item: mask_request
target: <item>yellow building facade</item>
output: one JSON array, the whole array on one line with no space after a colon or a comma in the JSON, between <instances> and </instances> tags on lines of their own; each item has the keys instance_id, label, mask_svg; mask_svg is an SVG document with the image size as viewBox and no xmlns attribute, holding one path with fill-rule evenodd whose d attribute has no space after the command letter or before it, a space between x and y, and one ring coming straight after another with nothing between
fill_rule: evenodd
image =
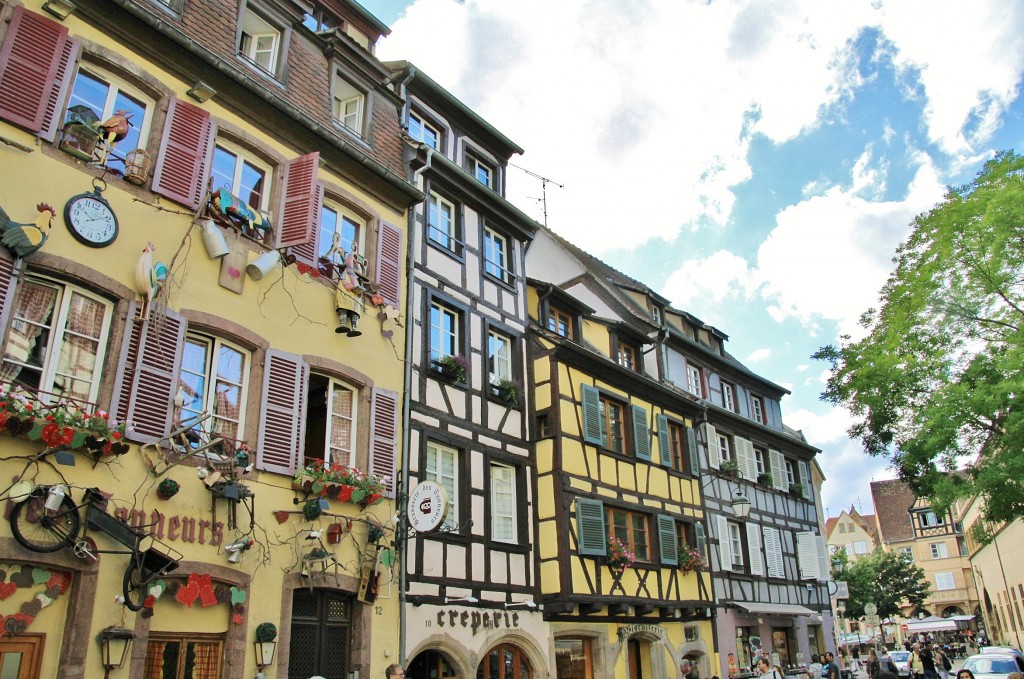
<instances>
[{"instance_id":1,"label":"yellow building facade","mask_svg":"<svg viewBox=\"0 0 1024 679\"><path fill-rule=\"evenodd\" d=\"M394 502L402 415L405 210L424 196L403 179L396 96L383 85L388 75L371 50L386 29L355 3L202 5L177 1L80 2L64 17L64 3L0 3L0 252L0 327L4 348L0 378L1 466L7 520L0 522L0 610L7 633L0 641L0 666L20 677L95 677L105 671L104 652L126 634L133 637L130 655L112 677L194 676L208 679L250 676L380 676L399 651ZM259 668L254 645L269 628L276 627L276 656ZM118 115L131 123L118 131Z\"/></svg>"}]
</instances>

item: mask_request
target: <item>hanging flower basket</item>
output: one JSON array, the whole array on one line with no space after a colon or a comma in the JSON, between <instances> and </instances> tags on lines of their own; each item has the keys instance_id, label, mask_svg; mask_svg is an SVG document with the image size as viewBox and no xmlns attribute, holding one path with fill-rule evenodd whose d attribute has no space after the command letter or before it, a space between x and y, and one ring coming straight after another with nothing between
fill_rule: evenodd
<instances>
[{"instance_id":1,"label":"hanging flower basket","mask_svg":"<svg viewBox=\"0 0 1024 679\"><path fill-rule=\"evenodd\" d=\"M704 566L704 562L700 552L696 549L691 549L684 546L678 553L678 569L681 573L686 574L701 570Z\"/></svg>"}]
</instances>

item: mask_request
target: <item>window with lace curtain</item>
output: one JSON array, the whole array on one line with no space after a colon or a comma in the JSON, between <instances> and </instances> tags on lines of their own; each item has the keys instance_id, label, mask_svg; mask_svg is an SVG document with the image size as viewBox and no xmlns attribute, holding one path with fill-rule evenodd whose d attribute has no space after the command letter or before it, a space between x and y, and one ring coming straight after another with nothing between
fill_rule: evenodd
<instances>
[{"instance_id":1,"label":"window with lace curtain","mask_svg":"<svg viewBox=\"0 0 1024 679\"><path fill-rule=\"evenodd\" d=\"M344 382L311 372L308 382L304 449L307 455L306 464L310 464L313 458L346 466L356 466L355 450L358 391Z\"/></svg>"},{"instance_id":2,"label":"window with lace curtain","mask_svg":"<svg viewBox=\"0 0 1024 679\"><path fill-rule=\"evenodd\" d=\"M222 668L224 634L175 634L151 632L147 646L143 679L177 679L183 677L194 679L220 679Z\"/></svg>"},{"instance_id":3,"label":"window with lace curtain","mask_svg":"<svg viewBox=\"0 0 1024 679\"><path fill-rule=\"evenodd\" d=\"M0 384L22 387L38 393L40 401L47 403L66 398L90 403L95 402L107 346L113 304L80 288L40 277L28 276L17 287L11 328L6 340L0 371Z\"/></svg>"}]
</instances>

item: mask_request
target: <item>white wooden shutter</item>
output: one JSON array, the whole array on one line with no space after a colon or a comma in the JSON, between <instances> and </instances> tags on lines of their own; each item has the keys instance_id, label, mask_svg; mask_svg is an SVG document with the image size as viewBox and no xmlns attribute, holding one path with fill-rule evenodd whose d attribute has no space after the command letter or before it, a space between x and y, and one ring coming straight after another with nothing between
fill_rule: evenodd
<instances>
[{"instance_id":1,"label":"white wooden shutter","mask_svg":"<svg viewBox=\"0 0 1024 679\"><path fill-rule=\"evenodd\" d=\"M675 527L675 520L670 515L656 515L659 540L659 546L660 560L661 564L674 566L678 564L678 548Z\"/></svg>"},{"instance_id":2,"label":"white wooden shutter","mask_svg":"<svg viewBox=\"0 0 1024 679\"><path fill-rule=\"evenodd\" d=\"M797 552L800 575L800 579L817 579L819 576L819 563L817 549L817 545L814 533L810 532L799 532L796 534L797 540Z\"/></svg>"},{"instance_id":3,"label":"white wooden shutter","mask_svg":"<svg viewBox=\"0 0 1024 679\"><path fill-rule=\"evenodd\" d=\"M277 233L277 247L282 248L306 245L314 242L319 225L318 221L319 213L318 201L321 195L317 185L317 172L319 164L319 152L313 152L293 159L287 163L280 195L281 217L276 227Z\"/></svg>"},{"instance_id":4,"label":"white wooden shutter","mask_svg":"<svg viewBox=\"0 0 1024 679\"><path fill-rule=\"evenodd\" d=\"M757 468L753 445L750 440L736 436L734 440L737 456L737 460L741 477L752 482L756 482L757 476Z\"/></svg>"},{"instance_id":5,"label":"white wooden shutter","mask_svg":"<svg viewBox=\"0 0 1024 679\"><path fill-rule=\"evenodd\" d=\"M650 441L649 428L647 422L647 410L641 406L633 405L631 409L635 456L639 460L651 461Z\"/></svg>"},{"instance_id":6,"label":"white wooden shutter","mask_svg":"<svg viewBox=\"0 0 1024 679\"><path fill-rule=\"evenodd\" d=\"M153 441L163 437L172 430L173 399L178 390L180 366L185 333L187 323L184 317L165 308L158 310L153 308L142 326L135 371L132 378L131 395L127 411L128 438L137 441Z\"/></svg>"},{"instance_id":7,"label":"white wooden shutter","mask_svg":"<svg viewBox=\"0 0 1024 679\"><path fill-rule=\"evenodd\" d=\"M785 577L780 533L778 529L769 527L763 527L765 552L767 563L767 576L780 578Z\"/></svg>"},{"instance_id":8,"label":"white wooden shutter","mask_svg":"<svg viewBox=\"0 0 1024 679\"><path fill-rule=\"evenodd\" d=\"M372 392L370 431L370 473L380 477L388 477L384 484L386 497L394 497L396 472L396 454L399 398L397 392L376 388Z\"/></svg>"},{"instance_id":9,"label":"white wooden shutter","mask_svg":"<svg viewBox=\"0 0 1024 679\"><path fill-rule=\"evenodd\" d=\"M823 582L829 580L830 576L830 561L827 546L824 537L816 535L814 540L816 548L818 564L818 572L817 579Z\"/></svg>"},{"instance_id":10,"label":"white wooden shutter","mask_svg":"<svg viewBox=\"0 0 1024 679\"><path fill-rule=\"evenodd\" d=\"M769 450L770 462L774 488L783 492L788 492L789 485L786 470L785 461L780 451L776 450Z\"/></svg>"},{"instance_id":11,"label":"white wooden shutter","mask_svg":"<svg viewBox=\"0 0 1024 679\"><path fill-rule=\"evenodd\" d=\"M802 486L802 496L808 500L812 498L812 491L811 487L808 462L802 461L798 461L798 465L800 477L800 482Z\"/></svg>"},{"instance_id":12,"label":"white wooden shutter","mask_svg":"<svg viewBox=\"0 0 1024 679\"><path fill-rule=\"evenodd\" d=\"M724 516L720 515L715 517L719 543L719 549L720 569L732 571L732 554L728 526L728 519Z\"/></svg>"},{"instance_id":13,"label":"white wooden shutter","mask_svg":"<svg viewBox=\"0 0 1024 679\"><path fill-rule=\"evenodd\" d=\"M714 427L709 423L704 423L706 440L710 466L714 469L720 469L721 455L718 446L717 433Z\"/></svg>"},{"instance_id":14,"label":"white wooden shutter","mask_svg":"<svg viewBox=\"0 0 1024 679\"><path fill-rule=\"evenodd\" d=\"M606 541L603 502L596 500L577 498L576 503L577 515L578 551L579 555L600 556L607 556L607 545Z\"/></svg>"},{"instance_id":15,"label":"white wooden shutter","mask_svg":"<svg viewBox=\"0 0 1024 679\"><path fill-rule=\"evenodd\" d=\"M750 574L761 576L764 574L764 568L761 550L761 545L760 532L757 524L750 522L745 523L750 561Z\"/></svg>"},{"instance_id":16,"label":"white wooden shutter","mask_svg":"<svg viewBox=\"0 0 1024 679\"><path fill-rule=\"evenodd\" d=\"M667 416L660 414L656 417L657 422L660 460L661 465L671 467L672 462L671 437L670 436L668 420Z\"/></svg>"},{"instance_id":17,"label":"white wooden shutter","mask_svg":"<svg viewBox=\"0 0 1024 679\"><path fill-rule=\"evenodd\" d=\"M263 403L261 411L256 465L258 469L292 475L300 464L300 455L303 447L305 419L305 398L308 375L308 368L299 356L271 349L266 352L262 390Z\"/></svg>"}]
</instances>

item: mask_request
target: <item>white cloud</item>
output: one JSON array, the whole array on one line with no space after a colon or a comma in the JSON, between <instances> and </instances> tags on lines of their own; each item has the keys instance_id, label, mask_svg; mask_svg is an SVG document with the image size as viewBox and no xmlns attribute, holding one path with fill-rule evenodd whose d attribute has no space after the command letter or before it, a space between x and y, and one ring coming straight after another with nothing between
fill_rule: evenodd
<instances>
[{"instance_id":1,"label":"white cloud","mask_svg":"<svg viewBox=\"0 0 1024 679\"><path fill-rule=\"evenodd\" d=\"M749 354L746 358L745 361L749 363L754 363L764 361L772 357L772 349L768 347L757 349Z\"/></svg>"},{"instance_id":2,"label":"white cloud","mask_svg":"<svg viewBox=\"0 0 1024 679\"><path fill-rule=\"evenodd\" d=\"M795 366L795 370L800 373L802 373L808 370L810 366L805 364L802 364Z\"/></svg>"},{"instance_id":3,"label":"white cloud","mask_svg":"<svg viewBox=\"0 0 1024 679\"><path fill-rule=\"evenodd\" d=\"M678 269L670 274L662 291L678 308L692 308L697 298L705 298L717 304L729 298L742 297L746 296L752 285L751 276L746 260L725 250L720 250L705 258L685 260Z\"/></svg>"}]
</instances>

